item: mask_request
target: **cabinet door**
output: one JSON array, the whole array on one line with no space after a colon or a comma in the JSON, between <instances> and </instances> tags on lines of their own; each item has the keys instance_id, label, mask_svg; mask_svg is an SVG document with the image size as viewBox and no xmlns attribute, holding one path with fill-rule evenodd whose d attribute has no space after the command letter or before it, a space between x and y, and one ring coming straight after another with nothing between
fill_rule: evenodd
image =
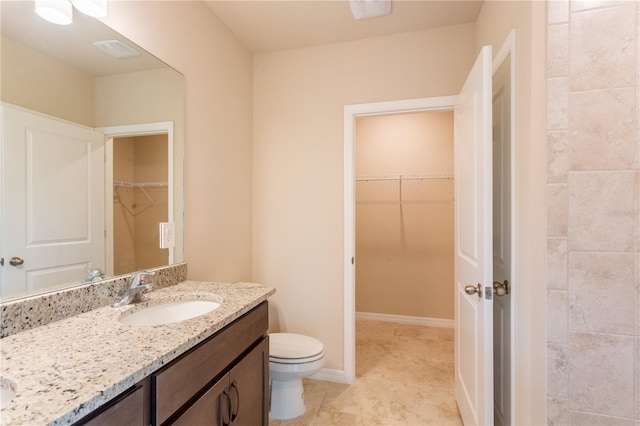
<instances>
[{"instance_id":1,"label":"cabinet door","mask_svg":"<svg viewBox=\"0 0 640 426\"><path fill-rule=\"evenodd\" d=\"M217 382L176 420L172 424L175 426L211 426L216 425L229 424L229 412L228 408L229 397L228 393L229 375L228 373Z\"/></svg>"},{"instance_id":2,"label":"cabinet door","mask_svg":"<svg viewBox=\"0 0 640 426\"><path fill-rule=\"evenodd\" d=\"M229 393L231 398L231 426L247 426L268 425L268 367L269 353L267 336L258 345L233 367L230 373Z\"/></svg>"}]
</instances>

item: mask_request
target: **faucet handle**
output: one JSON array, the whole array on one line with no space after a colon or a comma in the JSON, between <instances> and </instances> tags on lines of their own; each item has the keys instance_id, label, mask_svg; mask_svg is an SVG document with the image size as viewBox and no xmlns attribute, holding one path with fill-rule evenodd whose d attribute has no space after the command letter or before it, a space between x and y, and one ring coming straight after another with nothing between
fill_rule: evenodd
<instances>
[{"instance_id":1,"label":"faucet handle","mask_svg":"<svg viewBox=\"0 0 640 426\"><path fill-rule=\"evenodd\" d=\"M139 285L145 284L145 277L150 276L154 276L156 272L152 271L140 271L139 274Z\"/></svg>"}]
</instances>

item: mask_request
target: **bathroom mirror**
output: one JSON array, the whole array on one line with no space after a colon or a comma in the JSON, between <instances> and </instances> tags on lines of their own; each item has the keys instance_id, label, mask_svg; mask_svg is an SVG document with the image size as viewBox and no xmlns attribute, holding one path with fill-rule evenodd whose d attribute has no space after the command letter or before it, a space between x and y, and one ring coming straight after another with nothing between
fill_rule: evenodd
<instances>
[{"instance_id":1,"label":"bathroom mirror","mask_svg":"<svg viewBox=\"0 0 640 426\"><path fill-rule=\"evenodd\" d=\"M0 99L5 107L16 108L19 112L39 116L97 135L108 166L92 164L67 175L75 147L67 153L50 147L40 153L41 180L46 183L39 188L52 202L37 204L28 184L8 186L8 182L21 182L21 171L12 176L6 164L17 163L5 150L2 154L2 216L6 216L5 209L12 204L24 204L27 212L37 211L39 218L36 222L40 235L55 236L60 219L51 219L54 213L65 212L64 207L55 208L55 197L76 190L87 195L86 187L95 186L95 173L103 186L91 191L87 198L102 198L102 203L83 207L95 226L87 227L78 216L65 221L70 229L88 229L87 234L101 236L102 250L85 250L96 254L95 258L46 268L54 273L41 280L30 278L16 285L15 272L37 263L40 252L32 252L27 256L8 252L9 241L19 234L28 234L32 246L46 247L51 240L30 239L34 226L33 215L25 214L2 219L0 255L0 302L82 284L91 269L100 267L107 277L145 268L183 262L183 94L184 76L98 20L74 11L72 25L60 26L46 22L35 14L33 1L4 1L0 3L1 27L1 74ZM122 237L118 237L118 211L126 210L138 219L152 216L157 221L174 223L175 247L159 250L159 225L149 219L139 220L138 229L147 228L146 245L129 241L123 261L113 254L123 254ZM164 162L159 172L150 175L148 168L138 173L129 170L131 179L116 178L122 167L116 163L121 157L141 168L148 167L148 160ZM135 53L130 58L114 57L96 47L95 42L106 42L106 50L118 53L131 48ZM113 153L114 142L119 138L129 138L129 154ZM58 238L61 246L73 246L73 239ZM28 160L29 176L32 180L34 161ZM13 192L21 187L28 189L17 198ZM49 256L60 257L63 249L56 249ZM38 143L36 139L25 150L34 150ZM144 177L142 183L134 178L134 173ZM78 211L65 206L72 216ZM134 220L129 220L127 227L131 230ZM153 212L151 205L164 211ZM25 263L15 265L16 257ZM134 152L138 157L134 163L132 157ZM135 257L144 261L128 261ZM141 146L133 149L137 140ZM46 276L38 272L31 275ZM7 129L10 123L2 123Z\"/></svg>"}]
</instances>

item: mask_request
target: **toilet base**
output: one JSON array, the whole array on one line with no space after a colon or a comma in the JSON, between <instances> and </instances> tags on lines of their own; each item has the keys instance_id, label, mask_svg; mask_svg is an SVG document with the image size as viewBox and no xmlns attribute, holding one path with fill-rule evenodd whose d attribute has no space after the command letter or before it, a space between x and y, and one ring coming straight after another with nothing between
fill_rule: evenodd
<instances>
[{"instance_id":1,"label":"toilet base","mask_svg":"<svg viewBox=\"0 0 640 426\"><path fill-rule=\"evenodd\" d=\"M276 420L285 420L292 419L305 413L304 392L302 379L284 381L270 380L270 405L269 418Z\"/></svg>"}]
</instances>

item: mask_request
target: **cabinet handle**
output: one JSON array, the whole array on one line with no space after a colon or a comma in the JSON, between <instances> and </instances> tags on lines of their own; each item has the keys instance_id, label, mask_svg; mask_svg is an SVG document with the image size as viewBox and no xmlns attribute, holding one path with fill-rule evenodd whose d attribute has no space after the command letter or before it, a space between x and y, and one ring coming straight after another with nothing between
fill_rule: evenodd
<instances>
[{"instance_id":1,"label":"cabinet handle","mask_svg":"<svg viewBox=\"0 0 640 426\"><path fill-rule=\"evenodd\" d=\"M230 398L231 405L230 403L231 411L231 422L234 422L237 417L239 410L239 391L236 384L235 379L231 384L231 389L236 398L234 398ZM235 399L235 408L234 410L234 405L233 403L234 399Z\"/></svg>"},{"instance_id":2,"label":"cabinet handle","mask_svg":"<svg viewBox=\"0 0 640 426\"><path fill-rule=\"evenodd\" d=\"M225 389L222 394L224 399L226 400L226 405L224 400L222 403L222 422L223 426L229 426L231 422L231 399L229 394L228 389Z\"/></svg>"}]
</instances>

